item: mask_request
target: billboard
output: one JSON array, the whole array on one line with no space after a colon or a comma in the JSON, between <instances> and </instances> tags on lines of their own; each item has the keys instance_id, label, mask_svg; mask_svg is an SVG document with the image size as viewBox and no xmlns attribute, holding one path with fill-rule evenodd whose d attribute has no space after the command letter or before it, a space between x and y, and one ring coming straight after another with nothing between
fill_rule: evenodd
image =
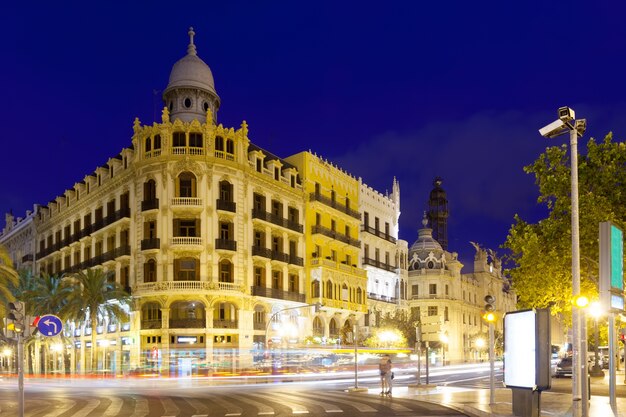
<instances>
[{"instance_id":1,"label":"billboard","mask_svg":"<svg viewBox=\"0 0 626 417\"><path fill-rule=\"evenodd\" d=\"M508 313L504 316L504 385L509 388L526 388L539 391L549 389L551 385L551 377L550 362L551 354L549 309L537 309L512 312Z\"/></svg>"},{"instance_id":2,"label":"billboard","mask_svg":"<svg viewBox=\"0 0 626 417\"><path fill-rule=\"evenodd\" d=\"M624 297L623 260L623 234L622 230L610 222L602 222L600 225L599 235L600 239L599 255L600 265L599 269L600 275L600 282L599 286L600 298L603 310L620 313L624 311Z\"/></svg>"}]
</instances>

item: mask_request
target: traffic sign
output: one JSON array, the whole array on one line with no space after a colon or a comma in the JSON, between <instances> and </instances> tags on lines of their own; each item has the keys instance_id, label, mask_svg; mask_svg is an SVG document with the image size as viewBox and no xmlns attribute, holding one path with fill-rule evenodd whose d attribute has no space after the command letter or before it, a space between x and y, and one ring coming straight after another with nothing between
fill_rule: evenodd
<instances>
[{"instance_id":1,"label":"traffic sign","mask_svg":"<svg viewBox=\"0 0 626 417\"><path fill-rule=\"evenodd\" d=\"M62 322L60 318L54 315L49 314L41 316L37 324L37 326L42 335L45 336L50 337L58 335L62 330L63 326Z\"/></svg>"}]
</instances>

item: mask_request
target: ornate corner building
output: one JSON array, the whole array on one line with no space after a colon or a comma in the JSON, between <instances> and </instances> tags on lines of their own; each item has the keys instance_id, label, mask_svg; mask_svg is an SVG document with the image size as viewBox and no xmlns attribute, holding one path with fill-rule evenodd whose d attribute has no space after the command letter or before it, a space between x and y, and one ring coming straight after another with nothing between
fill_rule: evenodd
<instances>
[{"instance_id":1,"label":"ornate corner building","mask_svg":"<svg viewBox=\"0 0 626 417\"><path fill-rule=\"evenodd\" d=\"M115 273L115 280L130 292L134 300L129 323L116 323L104 316L95 330L86 323L69 323L64 335L73 339L72 370L88 371L92 332L97 332L98 368L121 371L156 362L176 372L187 372L190 363L227 363L234 369L251 366L264 346L301 346L307 337L318 338L321 343L331 343L342 335L341 330L357 324L366 330L375 323L370 317L374 312L407 307L407 243L398 239L399 185L394 179L392 196L382 195L338 167L308 151L283 159L251 143L245 120L236 130L216 123L220 102L210 68L197 54L192 29L186 55L172 66L160 123L147 125L134 121L132 144L46 205L38 207L23 220L8 219L0 243L9 247L16 265L51 274L72 273L98 266ZM324 306L319 312L309 305L320 302Z\"/></svg>"}]
</instances>

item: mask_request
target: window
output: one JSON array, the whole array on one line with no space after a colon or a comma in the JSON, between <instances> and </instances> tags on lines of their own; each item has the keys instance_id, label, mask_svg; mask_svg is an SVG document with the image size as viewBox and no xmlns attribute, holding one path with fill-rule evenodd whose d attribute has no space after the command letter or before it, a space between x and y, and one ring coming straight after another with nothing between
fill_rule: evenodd
<instances>
[{"instance_id":1,"label":"window","mask_svg":"<svg viewBox=\"0 0 626 417\"><path fill-rule=\"evenodd\" d=\"M428 316L437 316L438 314L438 307L436 306L428 306Z\"/></svg>"},{"instance_id":2,"label":"window","mask_svg":"<svg viewBox=\"0 0 626 417\"><path fill-rule=\"evenodd\" d=\"M255 231L254 234L253 245L257 247L264 248L265 246L265 239L264 232L259 231Z\"/></svg>"},{"instance_id":3,"label":"window","mask_svg":"<svg viewBox=\"0 0 626 417\"><path fill-rule=\"evenodd\" d=\"M415 284L413 285L412 286L412 296L413 298L417 298L419 294L419 285Z\"/></svg>"},{"instance_id":4,"label":"window","mask_svg":"<svg viewBox=\"0 0 626 417\"><path fill-rule=\"evenodd\" d=\"M157 134L157 135L154 136L154 149L160 149L161 147L161 136Z\"/></svg>"},{"instance_id":5,"label":"window","mask_svg":"<svg viewBox=\"0 0 626 417\"><path fill-rule=\"evenodd\" d=\"M220 235L219 235L221 240L230 240L232 228L232 223L224 222L220 222L220 227L219 231Z\"/></svg>"},{"instance_id":6,"label":"window","mask_svg":"<svg viewBox=\"0 0 626 417\"><path fill-rule=\"evenodd\" d=\"M234 141L230 139L229 138L226 142L226 153L230 154L234 154Z\"/></svg>"},{"instance_id":7,"label":"window","mask_svg":"<svg viewBox=\"0 0 626 417\"><path fill-rule=\"evenodd\" d=\"M176 147L185 147L186 145L186 137L184 132L174 132L173 135L173 146Z\"/></svg>"},{"instance_id":8,"label":"window","mask_svg":"<svg viewBox=\"0 0 626 417\"><path fill-rule=\"evenodd\" d=\"M379 225L380 221L378 217L375 217L375 223L374 227L376 232L378 233L379 229Z\"/></svg>"},{"instance_id":9,"label":"window","mask_svg":"<svg viewBox=\"0 0 626 417\"><path fill-rule=\"evenodd\" d=\"M320 213L315 213L315 223L317 226L321 225L321 217Z\"/></svg>"},{"instance_id":10,"label":"window","mask_svg":"<svg viewBox=\"0 0 626 417\"><path fill-rule=\"evenodd\" d=\"M257 157L256 160L256 171L258 172L262 172L262 159Z\"/></svg>"},{"instance_id":11,"label":"window","mask_svg":"<svg viewBox=\"0 0 626 417\"><path fill-rule=\"evenodd\" d=\"M369 225L369 214L368 212L364 212L363 222L366 227L370 226Z\"/></svg>"},{"instance_id":12,"label":"window","mask_svg":"<svg viewBox=\"0 0 626 417\"><path fill-rule=\"evenodd\" d=\"M449 287L446 283L445 288L445 295L448 296L449 296Z\"/></svg>"},{"instance_id":13,"label":"window","mask_svg":"<svg viewBox=\"0 0 626 417\"><path fill-rule=\"evenodd\" d=\"M370 245L366 244L364 246L364 257L367 259L369 259L369 246Z\"/></svg>"},{"instance_id":14,"label":"window","mask_svg":"<svg viewBox=\"0 0 626 417\"><path fill-rule=\"evenodd\" d=\"M265 206L266 208L265 201L265 196L262 195L257 193L254 193L253 198L253 206L254 210L261 211L265 211Z\"/></svg>"},{"instance_id":15,"label":"window","mask_svg":"<svg viewBox=\"0 0 626 417\"><path fill-rule=\"evenodd\" d=\"M261 267L255 267L254 270L254 285L260 287L265 287L265 269Z\"/></svg>"},{"instance_id":16,"label":"window","mask_svg":"<svg viewBox=\"0 0 626 417\"><path fill-rule=\"evenodd\" d=\"M350 231L351 231L350 227L346 225L345 228L345 236L350 237Z\"/></svg>"},{"instance_id":17,"label":"window","mask_svg":"<svg viewBox=\"0 0 626 417\"><path fill-rule=\"evenodd\" d=\"M219 185L220 195L220 199L224 201L232 202L233 200L232 189L232 184L231 184L227 181L221 181Z\"/></svg>"},{"instance_id":18,"label":"window","mask_svg":"<svg viewBox=\"0 0 626 417\"><path fill-rule=\"evenodd\" d=\"M333 219L331 219L331 229L333 232L336 231L336 221Z\"/></svg>"},{"instance_id":19,"label":"window","mask_svg":"<svg viewBox=\"0 0 626 417\"><path fill-rule=\"evenodd\" d=\"M290 207L288 209L288 218L289 222L296 224L299 220L299 212L296 208Z\"/></svg>"},{"instance_id":20,"label":"window","mask_svg":"<svg viewBox=\"0 0 626 417\"><path fill-rule=\"evenodd\" d=\"M224 141L223 137L220 136L216 136L215 141L215 150L218 151L224 151Z\"/></svg>"},{"instance_id":21,"label":"window","mask_svg":"<svg viewBox=\"0 0 626 417\"><path fill-rule=\"evenodd\" d=\"M156 198L156 185L155 180L151 179L144 183L144 191L143 189L144 197L144 201L154 201Z\"/></svg>"},{"instance_id":22,"label":"window","mask_svg":"<svg viewBox=\"0 0 626 417\"><path fill-rule=\"evenodd\" d=\"M449 310L447 306L445 307L444 308L444 321L449 321Z\"/></svg>"},{"instance_id":23,"label":"window","mask_svg":"<svg viewBox=\"0 0 626 417\"><path fill-rule=\"evenodd\" d=\"M145 222L144 225L144 239L155 239L156 237L156 221L152 220L154 221Z\"/></svg>"},{"instance_id":24,"label":"window","mask_svg":"<svg viewBox=\"0 0 626 417\"><path fill-rule=\"evenodd\" d=\"M147 137L145 140L145 151L147 152L151 151L151 147L152 143L151 138Z\"/></svg>"},{"instance_id":25,"label":"window","mask_svg":"<svg viewBox=\"0 0 626 417\"><path fill-rule=\"evenodd\" d=\"M280 218L283 214L283 205L279 201L273 200L272 201L272 214Z\"/></svg>"},{"instance_id":26,"label":"window","mask_svg":"<svg viewBox=\"0 0 626 417\"><path fill-rule=\"evenodd\" d=\"M277 252L282 252L283 248L283 242L281 237L277 236L272 236L272 251Z\"/></svg>"},{"instance_id":27,"label":"window","mask_svg":"<svg viewBox=\"0 0 626 417\"><path fill-rule=\"evenodd\" d=\"M227 283L231 283L234 282L233 277L233 267L232 263L228 260L221 260L219 266L219 282Z\"/></svg>"},{"instance_id":28,"label":"window","mask_svg":"<svg viewBox=\"0 0 626 417\"><path fill-rule=\"evenodd\" d=\"M189 146L191 147L195 147L202 148L203 146L203 135L200 133L190 133L189 136Z\"/></svg>"},{"instance_id":29,"label":"window","mask_svg":"<svg viewBox=\"0 0 626 417\"><path fill-rule=\"evenodd\" d=\"M142 307L142 320L161 320L162 314L159 304L154 302L149 302Z\"/></svg>"},{"instance_id":30,"label":"window","mask_svg":"<svg viewBox=\"0 0 626 417\"><path fill-rule=\"evenodd\" d=\"M156 282L156 263L154 259L153 259L148 260L144 265L144 283Z\"/></svg>"},{"instance_id":31,"label":"window","mask_svg":"<svg viewBox=\"0 0 626 417\"><path fill-rule=\"evenodd\" d=\"M437 295L437 284L429 284L429 295Z\"/></svg>"},{"instance_id":32,"label":"window","mask_svg":"<svg viewBox=\"0 0 626 417\"><path fill-rule=\"evenodd\" d=\"M174 232L176 237L199 237L199 234L197 234L197 229L199 220L194 219L190 220L174 219Z\"/></svg>"},{"instance_id":33,"label":"window","mask_svg":"<svg viewBox=\"0 0 626 417\"><path fill-rule=\"evenodd\" d=\"M289 274L288 281L288 291L293 292L299 292L299 283L298 276L295 274Z\"/></svg>"},{"instance_id":34,"label":"window","mask_svg":"<svg viewBox=\"0 0 626 417\"><path fill-rule=\"evenodd\" d=\"M331 258L333 261L337 261L337 254L336 250L331 250Z\"/></svg>"},{"instance_id":35,"label":"window","mask_svg":"<svg viewBox=\"0 0 626 417\"><path fill-rule=\"evenodd\" d=\"M277 289L281 290L282 288L282 272L280 271L272 271L272 289Z\"/></svg>"},{"instance_id":36,"label":"window","mask_svg":"<svg viewBox=\"0 0 626 417\"><path fill-rule=\"evenodd\" d=\"M280 178L280 168L276 167L274 169L274 178L275 180L279 180Z\"/></svg>"},{"instance_id":37,"label":"window","mask_svg":"<svg viewBox=\"0 0 626 417\"><path fill-rule=\"evenodd\" d=\"M192 173L188 172L184 172L179 175L178 180L178 197L196 197L196 178Z\"/></svg>"},{"instance_id":38,"label":"window","mask_svg":"<svg viewBox=\"0 0 626 417\"><path fill-rule=\"evenodd\" d=\"M174 265L175 273L176 280L181 281L199 281L198 267L199 262L194 258L182 258L180 259L175 259Z\"/></svg>"}]
</instances>

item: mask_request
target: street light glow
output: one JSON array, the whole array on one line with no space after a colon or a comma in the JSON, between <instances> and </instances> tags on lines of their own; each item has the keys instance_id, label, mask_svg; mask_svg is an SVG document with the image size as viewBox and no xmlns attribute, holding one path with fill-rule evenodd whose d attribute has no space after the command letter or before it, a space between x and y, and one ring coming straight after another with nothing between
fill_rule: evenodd
<instances>
[{"instance_id":1,"label":"street light glow","mask_svg":"<svg viewBox=\"0 0 626 417\"><path fill-rule=\"evenodd\" d=\"M598 319L601 315L602 314L601 307L600 303L597 301L595 301L589 304L589 313L596 319Z\"/></svg>"},{"instance_id":2,"label":"street light glow","mask_svg":"<svg viewBox=\"0 0 626 417\"><path fill-rule=\"evenodd\" d=\"M477 338L475 342L477 348L483 348L485 346L485 342L484 339L480 338Z\"/></svg>"}]
</instances>

